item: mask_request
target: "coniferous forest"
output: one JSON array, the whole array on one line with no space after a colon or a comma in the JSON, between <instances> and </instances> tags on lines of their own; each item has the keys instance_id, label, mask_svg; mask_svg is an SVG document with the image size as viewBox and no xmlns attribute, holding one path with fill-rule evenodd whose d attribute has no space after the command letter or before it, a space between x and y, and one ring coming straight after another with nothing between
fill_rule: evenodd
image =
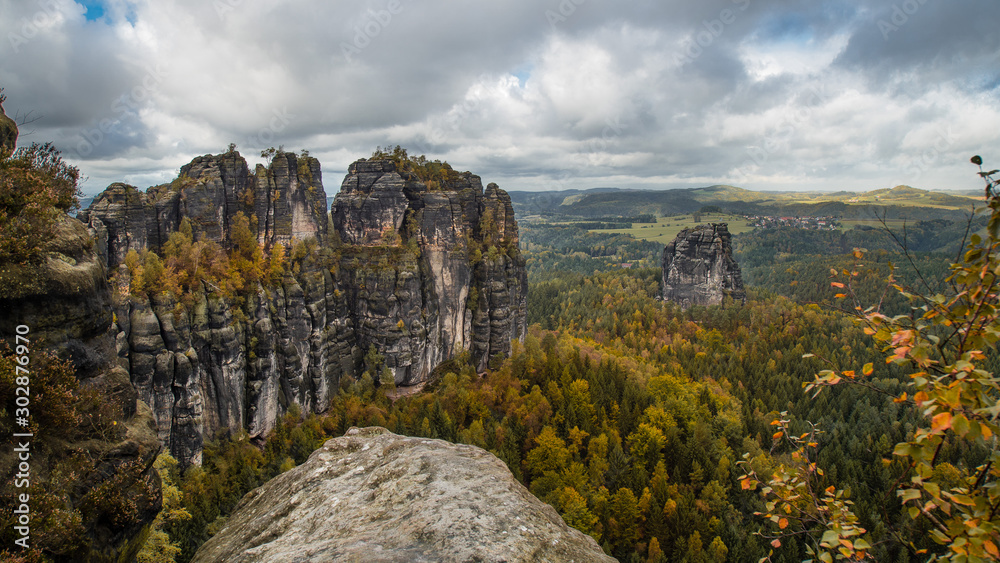
<instances>
[{"instance_id":1,"label":"coniferous forest","mask_svg":"<svg viewBox=\"0 0 1000 563\"><path fill-rule=\"evenodd\" d=\"M568 523L593 537L619 561L684 562L842 560L919 561L948 552L933 534L934 520L913 515L898 492L914 470L897 451L930 423L911 400L913 370L900 362L886 363L885 348L852 313L852 299L904 317L917 306L907 288L946 293L955 281L947 281L967 224L957 221L945 224L952 239L911 237L905 253L887 231L867 229L805 237L796 228L747 233L734 241L750 287L748 303L683 309L659 299L659 245L578 227L523 225L529 267L529 334L507 359L496 359L484 374L459 359L440 366L435 382L418 395L395 398L394 390L376 383L379 357L371 356L372 373L344 387L325 416L289 414L261 449L238 433L220 438L206 452L204 465L181 474L168 467L179 515L162 524L182 562L219 526L244 492L302 461L323 441L354 426L384 426L397 433L473 444L495 453L534 494L556 508ZM936 446L932 474L936 481L961 489L963 473L992 475L988 443L946 433ZM801 506L785 511L764 493L780 488L769 479L793 474L805 458L817 470L805 474L812 491L830 491L844 513ZM804 390L829 366L859 371L857 385L832 385L817 394ZM998 366L996 352L987 349L979 365L992 374ZM994 544L980 533L980 560L989 559ZM851 279L849 297L839 280L844 273ZM626 270L618 265L624 259L637 265ZM861 257L854 249L869 246Z\"/></svg>"}]
</instances>

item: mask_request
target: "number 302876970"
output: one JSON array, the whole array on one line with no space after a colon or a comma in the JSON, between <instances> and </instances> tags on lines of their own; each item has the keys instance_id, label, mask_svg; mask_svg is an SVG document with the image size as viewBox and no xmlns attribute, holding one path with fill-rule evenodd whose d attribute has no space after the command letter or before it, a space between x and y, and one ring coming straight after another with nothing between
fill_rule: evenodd
<instances>
[{"instance_id":1,"label":"number 302876970","mask_svg":"<svg viewBox=\"0 0 1000 563\"><path fill-rule=\"evenodd\" d=\"M26 337L30 330L27 325L20 325L16 327L15 352L15 373L15 402L16 406L15 416L19 425L27 427L27 420L30 414L29 408L30 402L30 372L28 368L30 361L30 340Z\"/></svg>"}]
</instances>

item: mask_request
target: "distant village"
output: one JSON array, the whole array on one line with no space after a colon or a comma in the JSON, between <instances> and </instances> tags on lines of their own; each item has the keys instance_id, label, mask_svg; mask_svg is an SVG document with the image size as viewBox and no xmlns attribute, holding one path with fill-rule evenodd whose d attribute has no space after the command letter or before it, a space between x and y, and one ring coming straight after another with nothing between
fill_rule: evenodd
<instances>
[{"instance_id":1,"label":"distant village","mask_svg":"<svg viewBox=\"0 0 1000 563\"><path fill-rule=\"evenodd\" d=\"M840 223L833 217L787 217L761 216L755 215L746 217L749 225L754 227L763 229L785 227L793 227L811 230L836 230L840 227Z\"/></svg>"}]
</instances>

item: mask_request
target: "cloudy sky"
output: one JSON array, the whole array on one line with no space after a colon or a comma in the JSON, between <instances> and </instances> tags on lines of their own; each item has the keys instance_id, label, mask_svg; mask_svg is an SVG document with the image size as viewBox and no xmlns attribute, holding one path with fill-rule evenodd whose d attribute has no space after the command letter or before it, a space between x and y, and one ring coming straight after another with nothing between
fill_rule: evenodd
<instances>
[{"instance_id":1,"label":"cloudy sky","mask_svg":"<svg viewBox=\"0 0 1000 563\"><path fill-rule=\"evenodd\" d=\"M771 190L869 190L903 184L932 189L974 189L980 186L968 157L980 152L989 165L1000 166L1000 7L995 0L507 0L501 1L385 0L308 1L304 0L0 0L0 87L6 88L5 112L23 124L21 143L52 141L88 178L82 190L94 194L115 180L145 187L174 179L179 167L197 155L222 152L233 142L253 165L264 148L307 149L322 162L327 193L335 194L350 162L380 146L397 144L479 174L511 191L602 187L663 188L729 184Z\"/></svg>"}]
</instances>

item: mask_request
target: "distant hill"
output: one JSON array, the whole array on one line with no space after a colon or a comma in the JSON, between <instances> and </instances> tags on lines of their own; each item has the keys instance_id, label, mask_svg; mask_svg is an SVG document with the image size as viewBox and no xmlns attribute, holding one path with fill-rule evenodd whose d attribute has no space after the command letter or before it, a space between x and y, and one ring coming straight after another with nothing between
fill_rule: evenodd
<instances>
[{"instance_id":1,"label":"distant hill","mask_svg":"<svg viewBox=\"0 0 1000 563\"><path fill-rule=\"evenodd\" d=\"M965 216L982 199L956 192L948 193L901 186L864 192L777 192L755 191L728 185L715 185L701 188L662 190L620 190L604 188L592 190L572 190L545 192L510 192L515 210L522 215L553 215L584 218L651 214L661 216L695 212L707 206L715 206L725 211L742 214L794 216L831 216L845 218L872 218L877 213L893 219L958 219Z\"/></svg>"}]
</instances>

